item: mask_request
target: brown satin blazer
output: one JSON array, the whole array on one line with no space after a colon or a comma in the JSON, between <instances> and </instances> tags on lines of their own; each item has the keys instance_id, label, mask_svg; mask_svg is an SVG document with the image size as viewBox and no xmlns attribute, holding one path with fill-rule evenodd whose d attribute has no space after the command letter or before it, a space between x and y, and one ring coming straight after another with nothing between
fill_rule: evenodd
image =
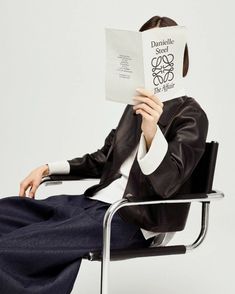
<instances>
[{"instance_id":1,"label":"brown satin blazer","mask_svg":"<svg viewBox=\"0 0 235 294\"><path fill-rule=\"evenodd\" d=\"M132 201L139 201L173 198L176 194L190 192L187 185L184 185L196 166L204 151L208 128L208 120L206 114L193 97L183 96L164 102L163 112L158 123L158 125L163 133L168 143L168 149L165 156L159 166L151 174L147 175L143 174L138 163L136 155L128 177L128 181L122 196ZM124 111L116 129L112 129L106 139L102 148L91 154L87 153L82 157L75 158L68 161L70 165L70 174L81 178L100 178L100 182L88 188L84 193L87 196L91 196L97 191L108 185L114 180L121 176L119 172L120 166L140 140L142 116L134 114L133 106L128 104ZM147 230L158 232L179 231L184 229L190 206L187 202L182 204L167 204L125 207L121 208L118 212L125 221L134 223Z\"/></svg>"}]
</instances>

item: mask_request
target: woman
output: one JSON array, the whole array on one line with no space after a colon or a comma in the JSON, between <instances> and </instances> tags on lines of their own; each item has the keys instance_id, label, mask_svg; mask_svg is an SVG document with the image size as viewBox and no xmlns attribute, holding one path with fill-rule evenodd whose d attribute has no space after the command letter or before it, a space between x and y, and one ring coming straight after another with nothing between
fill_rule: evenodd
<instances>
[{"instance_id":1,"label":"woman","mask_svg":"<svg viewBox=\"0 0 235 294\"><path fill-rule=\"evenodd\" d=\"M137 105L127 105L116 129L112 129L106 138L104 146L93 153L89 154L63 162L54 162L43 165L35 169L21 182L19 196L13 196L0 199L0 293L4 294L13 293L38 293L42 294L53 293L63 294L71 292L80 266L82 256L93 249L102 249L102 222L105 213L110 204L123 197L129 198L130 201L139 200L169 198L186 189L184 184L187 180L204 152L208 123L206 115L200 106L193 98L186 96L179 97L163 103L147 89L140 88L137 95L132 99L141 103ZM111 248L144 247L149 246L154 236L160 232L180 231L184 228L189 208L188 204L176 205L171 204L158 206L125 207L115 214L112 224ZM35 200L35 193L43 177L49 174L68 174L83 178L100 178L100 182L90 187L81 195L56 195L40 200ZM145 23L139 30L143 31L155 27L178 25L171 18L154 16ZM186 44L184 56L183 77L188 73L188 50Z\"/></svg>"}]
</instances>

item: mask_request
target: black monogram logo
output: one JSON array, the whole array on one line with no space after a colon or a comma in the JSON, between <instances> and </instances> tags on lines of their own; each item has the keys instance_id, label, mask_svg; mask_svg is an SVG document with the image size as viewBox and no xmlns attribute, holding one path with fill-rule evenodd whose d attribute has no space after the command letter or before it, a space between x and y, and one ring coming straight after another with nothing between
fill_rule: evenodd
<instances>
[{"instance_id":1,"label":"black monogram logo","mask_svg":"<svg viewBox=\"0 0 235 294\"><path fill-rule=\"evenodd\" d=\"M172 54L167 54L169 55L164 55L156 57L153 58L151 62L152 68L152 76L154 77L153 80L154 85L157 86L168 81L172 81L174 77L174 72L173 74L174 66L173 60L174 62L174 55Z\"/></svg>"}]
</instances>

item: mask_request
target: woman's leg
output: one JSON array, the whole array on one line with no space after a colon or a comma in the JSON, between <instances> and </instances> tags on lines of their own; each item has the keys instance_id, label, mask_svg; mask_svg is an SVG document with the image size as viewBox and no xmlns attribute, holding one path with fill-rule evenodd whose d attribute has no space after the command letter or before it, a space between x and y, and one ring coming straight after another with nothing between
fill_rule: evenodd
<instances>
[{"instance_id":1,"label":"woman's leg","mask_svg":"<svg viewBox=\"0 0 235 294\"><path fill-rule=\"evenodd\" d=\"M26 198L22 198L18 196L7 197L0 199L0 294L15 293L33 294L36 293L45 294L49 293L66 294L71 292L74 283L79 269L82 257L88 252L93 249L102 249L102 226L103 218L109 204L87 198L83 195L55 195L41 200ZM144 238L136 226L124 223L118 215L115 215L112 224L112 229L111 248L125 248L133 245L141 247L146 245Z\"/></svg>"},{"instance_id":2,"label":"woman's leg","mask_svg":"<svg viewBox=\"0 0 235 294\"><path fill-rule=\"evenodd\" d=\"M33 293L59 293L64 294L70 293L81 263L81 257L77 252L75 247L70 246L70 240L73 240L72 231L69 236L69 228L72 224L73 220L72 216L77 207L70 205L70 195L55 195L42 200L38 200L16 196L1 198L0 201L0 293L4 294ZM81 199L79 195L75 198ZM77 248L80 248L78 243Z\"/></svg>"},{"instance_id":3,"label":"woman's leg","mask_svg":"<svg viewBox=\"0 0 235 294\"><path fill-rule=\"evenodd\" d=\"M17 196L9 196L0 199L0 237L11 232L15 230L29 225L34 223L41 222L48 220L55 214L55 206L49 205L48 201L36 201L29 198L25 198ZM53 196L48 198L53 199Z\"/></svg>"}]
</instances>

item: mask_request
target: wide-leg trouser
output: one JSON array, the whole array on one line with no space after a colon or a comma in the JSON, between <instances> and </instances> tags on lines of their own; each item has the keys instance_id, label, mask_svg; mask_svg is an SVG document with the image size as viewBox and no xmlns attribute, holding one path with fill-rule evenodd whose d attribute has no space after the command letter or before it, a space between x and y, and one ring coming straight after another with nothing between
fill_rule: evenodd
<instances>
[{"instance_id":1,"label":"wide-leg trouser","mask_svg":"<svg viewBox=\"0 0 235 294\"><path fill-rule=\"evenodd\" d=\"M102 229L104 215L110 204L88 198L83 195L63 195L58 195L50 196L44 199L32 199L28 197L8 196L0 199L0 294L67 294L71 293L74 284L78 273L82 258L86 253L93 249L102 249L103 227ZM112 222L111 248L144 247L149 246L149 241L144 238L139 227L125 222L116 212Z\"/></svg>"}]
</instances>

